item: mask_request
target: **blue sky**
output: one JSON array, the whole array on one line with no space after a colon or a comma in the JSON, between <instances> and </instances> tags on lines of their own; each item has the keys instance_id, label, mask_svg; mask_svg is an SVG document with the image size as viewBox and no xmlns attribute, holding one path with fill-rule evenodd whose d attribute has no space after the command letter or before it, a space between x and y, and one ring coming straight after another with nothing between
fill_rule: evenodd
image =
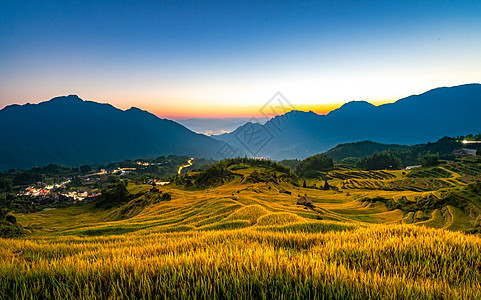
<instances>
[{"instance_id":1,"label":"blue sky","mask_svg":"<svg viewBox=\"0 0 481 300\"><path fill-rule=\"evenodd\" d=\"M298 3L294 1L212 1L208 3L201 1L2 1L0 5L0 108L11 103L39 102L59 95L76 94L85 99L110 103L122 109L136 106L166 117L239 116L256 115L260 107L279 90L297 107L323 112L351 100L365 100L376 103L383 103L440 86L448 86L481 81L481 1L317 1Z\"/></svg>"}]
</instances>

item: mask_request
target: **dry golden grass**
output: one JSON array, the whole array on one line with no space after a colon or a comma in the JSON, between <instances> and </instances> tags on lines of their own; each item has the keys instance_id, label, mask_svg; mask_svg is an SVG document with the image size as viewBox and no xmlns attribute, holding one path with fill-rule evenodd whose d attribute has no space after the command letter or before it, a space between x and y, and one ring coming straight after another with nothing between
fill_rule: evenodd
<instances>
[{"instance_id":1,"label":"dry golden grass","mask_svg":"<svg viewBox=\"0 0 481 300\"><path fill-rule=\"evenodd\" d=\"M72 299L165 297L172 298L325 298L349 299L372 298L376 299L391 298L405 299L438 298L451 299L480 297L481 239L452 232L405 225L376 225L352 227L344 231L342 225L318 220L317 227L325 226L331 230L314 233L301 230L302 226L291 227L297 231L274 232L259 226L241 230L190 231L182 233L157 233L146 230L130 234L90 237L65 236L33 237L23 240L3 239L0 247L1 267L0 295L3 299L26 298ZM17 257L12 253L18 250L25 251L23 256Z\"/></svg>"}]
</instances>

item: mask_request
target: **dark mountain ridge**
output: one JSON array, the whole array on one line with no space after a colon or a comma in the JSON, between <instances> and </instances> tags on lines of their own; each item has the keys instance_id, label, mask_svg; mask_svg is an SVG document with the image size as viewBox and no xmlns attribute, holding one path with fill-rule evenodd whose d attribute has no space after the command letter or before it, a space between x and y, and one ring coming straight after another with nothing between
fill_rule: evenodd
<instances>
[{"instance_id":1,"label":"dark mountain ridge","mask_svg":"<svg viewBox=\"0 0 481 300\"><path fill-rule=\"evenodd\" d=\"M271 119L264 125L256 126L258 132L268 132L272 138L260 148L243 141L240 133L246 130L245 125L238 128L233 132L215 137L255 156L262 156L274 159L298 158L302 159L308 156L324 152L338 144L368 140L388 144L417 144L437 140L445 136L457 136L481 131L481 123L478 116L481 111L481 84L467 84L461 86L437 88L419 95L408 96L393 103L376 106L364 101L352 101L326 115L318 115L313 112L292 111L285 114Z\"/></svg>"},{"instance_id":2,"label":"dark mountain ridge","mask_svg":"<svg viewBox=\"0 0 481 300\"><path fill-rule=\"evenodd\" d=\"M116 108L109 104L103 104L91 101L85 101L74 95L53 98L38 104L12 105L6 107L0 111L0 126L5 129L0 132L0 138L3 142L0 146L0 169L19 168L26 168L54 163L71 166L78 166L84 164L98 165L128 159L145 158L171 154L208 157L213 157L223 143L206 136L194 133L176 122L160 118L146 111L133 107L124 111Z\"/></svg>"}]
</instances>

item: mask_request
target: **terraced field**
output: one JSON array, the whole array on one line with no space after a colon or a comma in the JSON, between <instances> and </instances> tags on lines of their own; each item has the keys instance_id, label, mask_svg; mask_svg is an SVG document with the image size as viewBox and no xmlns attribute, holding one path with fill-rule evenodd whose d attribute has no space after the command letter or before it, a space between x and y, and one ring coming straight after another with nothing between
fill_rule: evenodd
<instances>
[{"instance_id":1,"label":"terraced field","mask_svg":"<svg viewBox=\"0 0 481 300\"><path fill-rule=\"evenodd\" d=\"M448 299L480 298L481 238L468 232L477 232L480 220L479 196L468 191L467 186L448 181L464 176L452 170L447 178L410 178L406 171L364 171L338 170L328 173L329 190L319 189L325 184L325 179L307 180L305 189L287 180L288 176L263 167L242 165L228 167L232 174L230 179L205 188L197 188L187 180L177 180L185 183L153 188L149 185L128 185L129 192L139 196L128 203L109 209L100 209L93 204L15 216L31 233L23 239L0 239L0 299L23 298L89 299L95 298L289 298L382 299L388 297L403 299L437 298ZM311 199L313 205L296 205L301 196ZM272 178L276 180L255 182L258 178ZM189 173L186 178L195 178L200 173ZM441 184L435 180L446 180L453 184ZM162 200L165 193L170 194L170 200Z\"/></svg>"},{"instance_id":2,"label":"terraced field","mask_svg":"<svg viewBox=\"0 0 481 300\"><path fill-rule=\"evenodd\" d=\"M469 207L458 207L443 200L448 187L456 186L454 181L449 185L439 184L438 180L454 180L462 176L452 171L448 171L450 178L410 178L405 171L335 171L327 174L331 190L320 189L323 185L323 180L307 180L308 187L304 188L284 182L268 182L250 183L246 180L252 172L270 172L262 167L231 166L234 178L227 183L205 189L190 190L178 185L171 185L154 189L149 185L129 185L129 189L132 194L142 193L141 197L135 200L135 204L104 211L96 209L91 205L18 216L19 221L25 226L35 232L75 235L82 236L123 233L146 229L156 232L201 231L220 229L233 229L304 222L317 222L321 220L328 220L358 224L416 224L436 228L444 228L454 230L465 230L477 226L477 205L465 199ZM299 196L305 196L312 200L313 208L295 204ZM156 202L161 193L168 193L172 197L170 201ZM291 194L279 193L280 190L288 190ZM434 201L435 205L422 205ZM408 208L408 204L417 204L412 208Z\"/></svg>"},{"instance_id":3,"label":"terraced field","mask_svg":"<svg viewBox=\"0 0 481 300\"><path fill-rule=\"evenodd\" d=\"M17 216L20 223L37 234L46 234L86 236L127 233L142 230L157 232L203 231L223 229L235 229L276 225L281 226L293 223L315 223L323 220L342 222L359 225L378 224L414 224L428 227L462 231L474 228L478 225L479 206L465 198L468 206L456 207L455 203L444 199L448 185L442 185L442 189L428 178L422 178L422 184L415 180L420 178L409 178L404 171L336 171L329 174L330 191L321 189L323 180L308 180L308 188L303 188L284 182L269 182L249 183L245 181L252 172L269 172L266 168L238 166L231 171L236 175L231 181L216 187L194 190L175 185L171 185L154 189L149 185L132 185L128 187L131 193L143 195L131 203L111 210L99 210L90 205ZM299 196L304 196L312 200L313 206L296 205ZM158 202L161 193L171 194L171 200ZM291 194L280 193L279 190L288 190ZM416 188L414 183L418 183L420 188ZM409 186L403 190L404 183Z\"/></svg>"}]
</instances>

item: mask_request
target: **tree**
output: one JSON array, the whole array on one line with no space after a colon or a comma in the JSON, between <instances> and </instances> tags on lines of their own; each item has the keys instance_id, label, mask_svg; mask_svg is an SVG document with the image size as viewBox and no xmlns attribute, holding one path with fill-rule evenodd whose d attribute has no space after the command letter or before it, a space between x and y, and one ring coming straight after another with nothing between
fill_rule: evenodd
<instances>
[{"instance_id":1,"label":"tree","mask_svg":"<svg viewBox=\"0 0 481 300\"><path fill-rule=\"evenodd\" d=\"M16 224L17 222L16 218L12 215L7 215L5 218L6 221L12 224Z\"/></svg>"},{"instance_id":2,"label":"tree","mask_svg":"<svg viewBox=\"0 0 481 300\"><path fill-rule=\"evenodd\" d=\"M43 180L43 176L40 174L36 174L26 171L15 175L14 179L13 181L14 185L24 185L31 184L42 181Z\"/></svg>"},{"instance_id":3,"label":"tree","mask_svg":"<svg viewBox=\"0 0 481 300\"><path fill-rule=\"evenodd\" d=\"M303 184L303 188L306 188L306 181L304 179Z\"/></svg>"},{"instance_id":4,"label":"tree","mask_svg":"<svg viewBox=\"0 0 481 300\"><path fill-rule=\"evenodd\" d=\"M10 211L8 208L1 208L0 211L0 220L4 220L5 219L7 215Z\"/></svg>"},{"instance_id":5,"label":"tree","mask_svg":"<svg viewBox=\"0 0 481 300\"><path fill-rule=\"evenodd\" d=\"M424 155L419 158L419 163L423 165L424 167L433 166L437 165L439 162L439 155L438 153L434 154L432 154L428 152L428 153Z\"/></svg>"},{"instance_id":6,"label":"tree","mask_svg":"<svg viewBox=\"0 0 481 300\"><path fill-rule=\"evenodd\" d=\"M12 182L9 178L5 177L0 177L0 191L9 192L12 188Z\"/></svg>"},{"instance_id":7,"label":"tree","mask_svg":"<svg viewBox=\"0 0 481 300\"><path fill-rule=\"evenodd\" d=\"M326 178L324 186L324 190L329 190L330 188L329 184L328 183L327 179Z\"/></svg>"},{"instance_id":8,"label":"tree","mask_svg":"<svg viewBox=\"0 0 481 300\"><path fill-rule=\"evenodd\" d=\"M384 151L362 159L357 163L357 167L361 169L368 170L396 169L402 169L402 163L399 158L388 151Z\"/></svg>"},{"instance_id":9,"label":"tree","mask_svg":"<svg viewBox=\"0 0 481 300\"><path fill-rule=\"evenodd\" d=\"M102 195L99 197L99 201L97 202L97 206L108 208L112 207L119 204L126 202L130 200L130 194L126 188L127 184L125 182L119 181L108 186L107 190L102 191Z\"/></svg>"},{"instance_id":10,"label":"tree","mask_svg":"<svg viewBox=\"0 0 481 300\"><path fill-rule=\"evenodd\" d=\"M69 187L78 187L82 186L82 183L81 179L77 176L73 176L70 181L67 185Z\"/></svg>"},{"instance_id":11,"label":"tree","mask_svg":"<svg viewBox=\"0 0 481 300\"><path fill-rule=\"evenodd\" d=\"M297 167L300 161L301 160L295 159L287 159L279 161L279 163L285 166L289 167L293 170Z\"/></svg>"},{"instance_id":12,"label":"tree","mask_svg":"<svg viewBox=\"0 0 481 300\"><path fill-rule=\"evenodd\" d=\"M79 167L80 172L83 173L87 173L91 171L92 171L92 167L88 165L83 165Z\"/></svg>"},{"instance_id":13,"label":"tree","mask_svg":"<svg viewBox=\"0 0 481 300\"><path fill-rule=\"evenodd\" d=\"M296 172L300 177L313 178L318 177L320 171L325 171L331 169L334 165L332 158L330 158L324 155L319 154L307 158L299 163L296 168Z\"/></svg>"}]
</instances>

